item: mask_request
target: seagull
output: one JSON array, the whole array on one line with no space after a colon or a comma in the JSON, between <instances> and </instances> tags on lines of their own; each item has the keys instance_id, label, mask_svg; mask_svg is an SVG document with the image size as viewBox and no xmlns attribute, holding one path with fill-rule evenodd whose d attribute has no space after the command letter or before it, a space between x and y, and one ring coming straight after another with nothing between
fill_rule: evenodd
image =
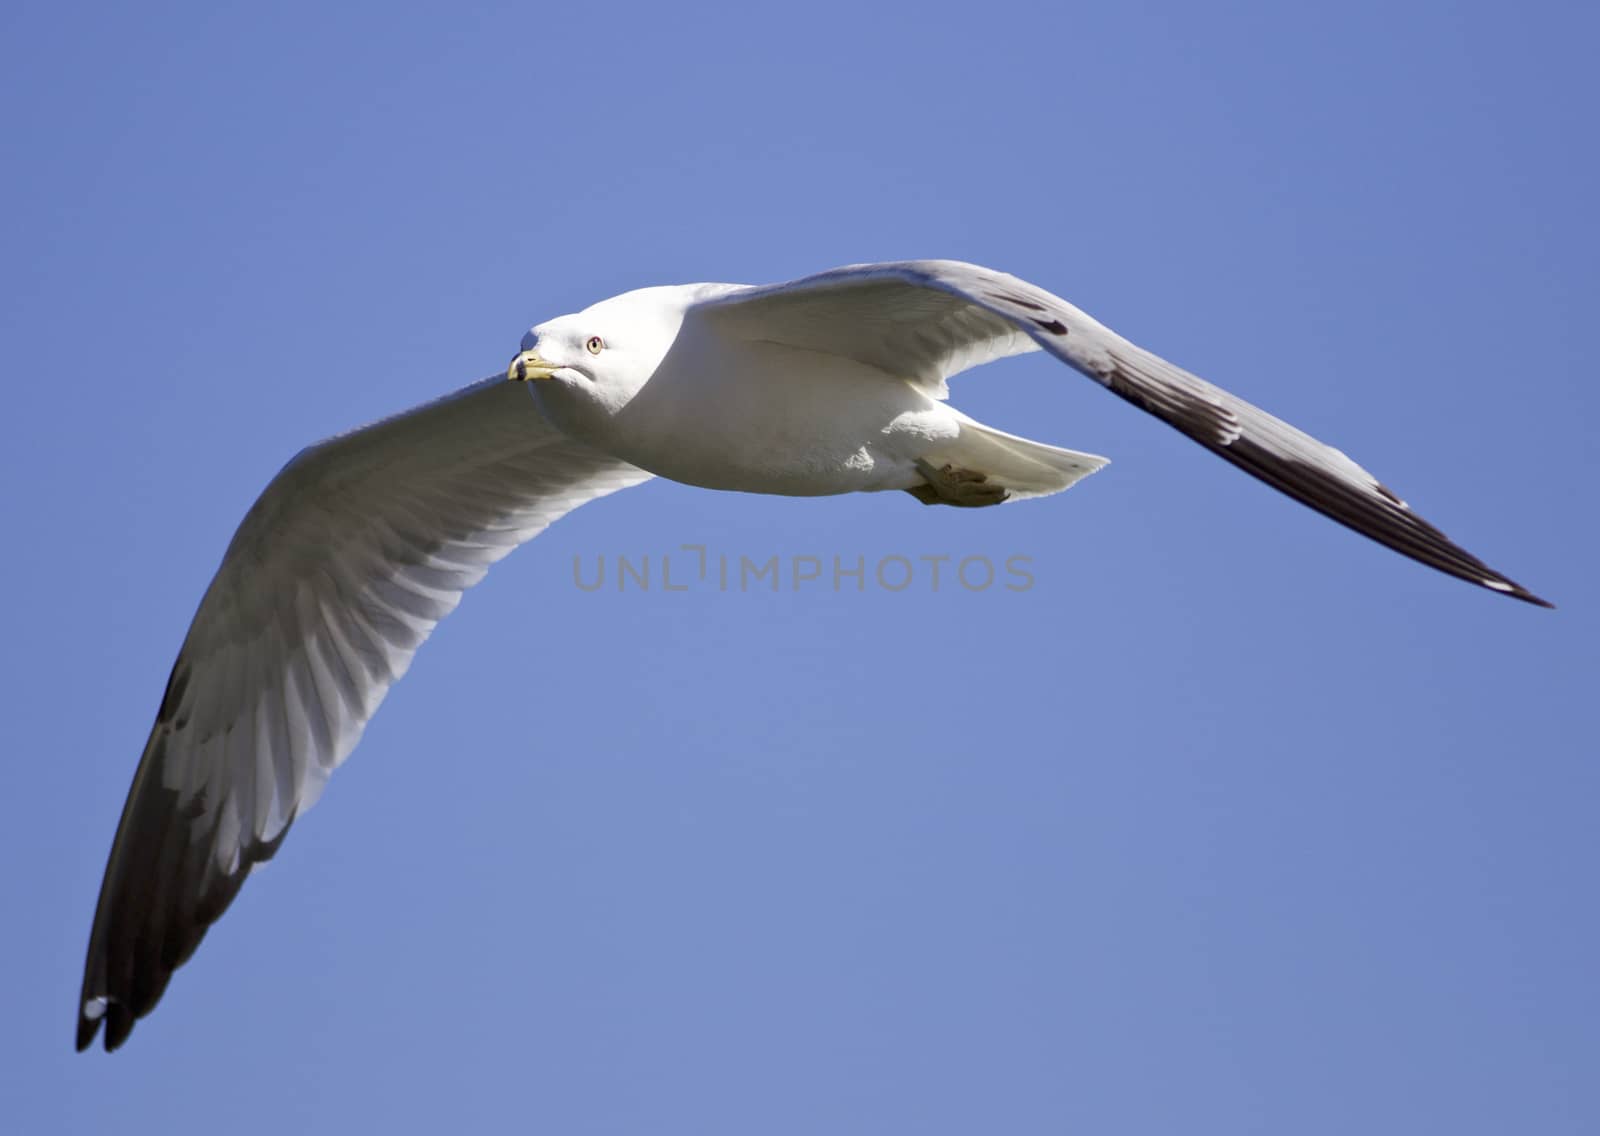
<instances>
[{"instance_id":1,"label":"seagull","mask_svg":"<svg viewBox=\"0 0 1600 1136\"><path fill-rule=\"evenodd\" d=\"M981 508L1060 492L1103 467L1107 459L1024 439L981 424L945 402L949 377L999 358L1041 349L1279 491L1410 558L1482 587L1540 606L1552 606L1458 547L1347 455L1128 341L1064 300L1014 276L963 262L932 260L855 265L768 287L707 283L634 290L532 328L505 374L301 451L276 475L246 514L201 602L173 668L114 837L92 928L77 1018L76 1048L87 1049L104 1025L104 1049L118 1049L238 893L247 875L275 855L295 819L312 805L426 637L494 563L576 507L657 476L710 489L799 496L902 490L924 504Z\"/></svg>"}]
</instances>

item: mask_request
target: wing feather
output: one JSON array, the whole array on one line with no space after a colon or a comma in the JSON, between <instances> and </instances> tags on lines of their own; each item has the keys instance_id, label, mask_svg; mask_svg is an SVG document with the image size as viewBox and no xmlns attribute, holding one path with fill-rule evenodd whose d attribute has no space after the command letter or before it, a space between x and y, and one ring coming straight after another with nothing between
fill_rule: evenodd
<instances>
[{"instance_id":1,"label":"wing feather","mask_svg":"<svg viewBox=\"0 0 1600 1136\"><path fill-rule=\"evenodd\" d=\"M233 899L251 869L273 857L294 820L314 803L329 774L351 752L388 689L406 670L419 644L493 563L583 502L640 482L650 476L553 430L520 385L491 378L426 406L304 450L276 476L244 518L199 608L170 676L113 842L91 935L78 1018L77 1048L87 1048L104 1023L106 1049L115 1049L160 998L173 974Z\"/></svg>"},{"instance_id":2,"label":"wing feather","mask_svg":"<svg viewBox=\"0 0 1600 1136\"><path fill-rule=\"evenodd\" d=\"M946 378L1003 356L1038 350L1040 346L1008 316L976 305L960 292L918 286L891 264L843 268L789 283L769 286L718 288L698 309L725 333L845 356L908 380L940 398L947 397Z\"/></svg>"}]
</instances>

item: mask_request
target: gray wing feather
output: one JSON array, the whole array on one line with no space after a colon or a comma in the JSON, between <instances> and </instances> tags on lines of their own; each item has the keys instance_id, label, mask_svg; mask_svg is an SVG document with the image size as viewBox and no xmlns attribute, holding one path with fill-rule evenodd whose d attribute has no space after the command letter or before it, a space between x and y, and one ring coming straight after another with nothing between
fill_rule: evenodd
<instances>
[{"instance_id":1,"label":"gray wing feather","mask_svg":"<svg viewBox=\"0 0 1600 1136\"><path fill-rule=\"evenodd\" d=\"M1327 516L1400 553L1458 578L1542 606L1552 606L1457 546L1348 456L1243 400L1137 346L1062 299L1014 276L963 262L934 260L855 265L784 284L730 290L708 297L701 310L725 330L843 354L923 382L939 382L979 362L1041 347L1129 402L1168 423L1229 462Z\"/></svg>"},{"instance_id":2,"label":"gray wing feather","mask_svg":"<svg viewBox=\"0 0 1600 1136\"><path fill-rule=\"evenodd\" d=\"M443 399L303 451L276 476L244 518L200 606L172 671L124 809L105 874L88 950L78 1021L77 1048L87 1048L104 1022L106 1049L119 1047L232 900L252 867L272 858L295 818L314 803L328 776L350 753L390 686L404 674L421 642L495 562L572 508L651 476L558 433L546 423L524 386L488 379Z\"/></svg>"},{"instance_id":3,"label":"gray wing feather","mask_svg":"<svg viewBox=\"0 0 1600 1136\"><path fill-rule=\"evenodd\" d=\"M727 334L820 350L851 358L918 384L937 397L947 397L946 378L1003 356L1039 350L1039 345L1010 316L984 308L959 291L922 286L893 264L854 266L775 286L720 286L696 309Z\"/></svg>"}]
</instances>

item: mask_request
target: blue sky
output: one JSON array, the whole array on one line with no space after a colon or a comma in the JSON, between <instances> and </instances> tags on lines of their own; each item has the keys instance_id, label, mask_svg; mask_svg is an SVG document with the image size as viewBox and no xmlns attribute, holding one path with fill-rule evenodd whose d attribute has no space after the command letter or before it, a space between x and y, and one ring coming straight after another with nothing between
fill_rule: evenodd
<instances>
[{"instance_id":1,"label":"blue sky","mask_svg":"<svg viewBox=\"0 0 1600 1136\"><path fill-rule=\"evenodd\" d=\"M9 172L0 187L0 327L8 366L2 585L14 609L0 651L12 760L0 875L9 999L0 1034L0 1101L15 1132L524 1130L571 1133L1594 1132L1600 1125L1595 721L1594 303L1599 296L1593 6L1452 4L811 5L767 11L588 5L48 5L20 1L0 13ZM1122 332L1349 451L1471 551L1561 606L1545 613L1428 572L1288 502L1046 358L1010 361L956 381L956 404L996 426L1113 457L1111 468L1062 497L995 510L925 509L899 494L802 501L720 495L659 482L584 508L499 567L438 631L336 779L117 1055L71 1053L72 1014L94 899L120 806L182 632L237 521L276 468L299 447L504 367L527 325L646 283L778 280L852 261L923 256L967 258L1036 280ZM579 590L573 558L662 556L689 542L729 556L1029 558L1031 589L869 588Z\"/></svg>"}]
</instances>

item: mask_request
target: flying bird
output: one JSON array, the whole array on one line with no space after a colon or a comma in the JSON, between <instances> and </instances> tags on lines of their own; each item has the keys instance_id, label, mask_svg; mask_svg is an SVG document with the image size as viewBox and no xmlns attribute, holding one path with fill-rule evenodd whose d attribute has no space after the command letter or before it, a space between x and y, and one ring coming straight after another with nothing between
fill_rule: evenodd
<instances>
[{"instance_id":1,"label":"flying bird","mask_svg":"<svg viewBox=\"0 0 1600 1136\"><path fill-rule=\"evenodd\" d=\"M295 819L312 805L425 637L493 563L579 505L658 476L706 488L793 496L901 489L923 503L977 508L1056 493L1103 467L1107 459L1020 438L974 421L945 402L947 378L998 358L1042 349L1276 489L1402 554L1464 580L1530 603L1551 606L1457 546L1346 455L1132 343L1056 296L1009 274L950 260L855 265L773 286L697 284L632 291L529 330L508 371L426 405L304 449L278 473L241 521L177 656L115 835L92 928L77 1018L77 1049L87 1048L104 1025L106 1050L120 1046L233 899L251 870L274 856Z\"/></svg>"}]
</instances>

